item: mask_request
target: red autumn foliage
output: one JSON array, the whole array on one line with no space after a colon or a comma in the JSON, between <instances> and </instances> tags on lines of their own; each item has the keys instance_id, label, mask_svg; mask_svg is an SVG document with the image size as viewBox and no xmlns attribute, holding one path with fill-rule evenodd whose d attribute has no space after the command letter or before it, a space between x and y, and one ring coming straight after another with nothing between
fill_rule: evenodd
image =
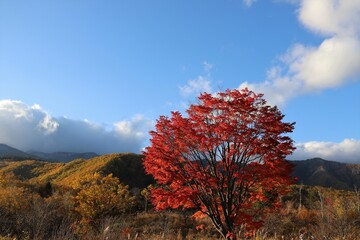
<instances>
[{"instance_id":1,"label":"red autumn foliage","mask_svg":"<svg viewBox=\"0 0 360 240\"><path fill-rule=\"evenodd\" d=\"M284 134L292 132L295 123L286 123L282 121L284 116L277 108L266 105L262 94L257 94L247 89L240 90L229 90L218 93L214 96L206 93L200 95L199 104L190 106L185 117L180 112L172 112L171 117L161 116L157 121L156 130L151 132L151 146L146 148L145 152L144 165L147 173L153 175L158 184L157 188L152 189L153 202L158 210L169 208L193 208L210 218L215 227L224 238L233 238L237 227L246 225L249 232L260 227L265 213L279 206L278 196L286 191L286 186L292 182L290 177L291 167L285 159L294 149L292 140Z\"/></svg>"}]
</instances>

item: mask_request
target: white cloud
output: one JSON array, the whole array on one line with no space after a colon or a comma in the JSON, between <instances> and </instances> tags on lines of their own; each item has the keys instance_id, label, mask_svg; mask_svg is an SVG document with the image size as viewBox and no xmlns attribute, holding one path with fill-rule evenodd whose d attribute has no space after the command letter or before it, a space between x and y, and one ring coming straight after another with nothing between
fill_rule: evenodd
<instances>
[{"instance_id":1,"label":"white cloud","mask_svg":"<svg viewBox=\"0 0 360 240\"><path fill-rule=\"evenodd\" d=\"M63 117L55 118L51 116L38 105L30 107L21 101L3 100L0 103L0 143L5 143L23 150L34 150L47 152L62 151L84 152L89 151L93 151L101 154L115 152L140 152L145 145L149 137L147 133L154 125L152 121L142 116L136 116L132 119L115 123L111 129L107 129L103 126L86 120L74 120Z\"/></svg>"},{"instance_id":2,"label":"white cloud","mask_svg":"<svg viewBox=\"0 0 360 240\"><path fill-rule=\"evenodd\" d=\"M352 139L344 139L341 143L329 142L319 142L315 141L303 143L296 144L296 149L292 156L289 157L289 159L302 160L318 157L328 160L343 162L354 163L360 163L360 140Z\"/></svg>"},{"instance_id":3,"label":"white cloud","mask_svg":"<svg viewBox=\"0 0 360 240\"><path fill-rule=\"evenodd\" d=\"M342 37L336 36L323 41L317 49L303 47L304 51L294 58L290 59L289 63L290 71L294 74L293 77L296 81L303 82L304 91L312 91L335 87L341 85L350 80L356 75L360 74L360 42L358 39L349 37ZM298 50L292 49L293 52Z\"/></svg>"},{"instance_id":4,"label":"white cloud","mask_svg":"<svg viewBox=\"0 0 360 240\"><path fill-rule=\"evenodd\" d=\"M244 5L248 7L250 7L258 0L243 0Z\"/></svg>"},{"instance_id":5,"label":"white cloud","mask_svg":"<svg viewBox=\"0 0 360 240\"><path fill-rule=\"evenodd\" d=\"M203 71L206 73L203 75L201 75L194 79L188 80L187 84L179 87L180 93L185 97L192 97L197 96L201 93L206 92L211 94L213 90L211 84L212 86L211 75L211 71L213 67L213 64L211 64L204 60L203 65Z\"/></svg>"},{"instance_id":6,"label":"white cloud","mask_svg":"<svg viewBox=\"0 0 360 240\"><path fill-rule=\"evenodd\" d=\"M24 104L20 101L4 100L2 100L0 106L0 113L4 113L3 114L7 113L11 113L14 119L15 120L21 118L25 118L27 119L32 118L32 115L30 111L29 112L29 107ZM38 107L38 105L35 106Z\"/></svg>"},{"instance_id":7,"label":"white cloud","mask_svg":"<svg viewBox=\"0 0 360 240\"><path fill-rule=\"evenodd\" d=\"M293 79L287 76L282 76L278 75L277 77L261 83L255 84L250 83L246 82L242 83L239 87L239 89L248 88L256 92L265 94L265 97L269 104L282 106L290 99L296 95L300 93L299 89L301 89L301 82L294 81ZM274 69L270 70L273 71Z\"/></svg>"},{"instance_id":8,"label":"white cloud","mask_svg":"<svg viewBox=\"0 0 360 240\"><path fill-rule=\"evenodd\" d=\"M47 134L51 134L55 132L56 132L57 128L59 127L59 123L52 118L51 117L50 115L46 114L45 114L44 118L41 120L37 126L41 129L42 129L47 136Z\"/></svg>"},{"instance_id":9,"label":"white cloud","mask_svg":"<svg viewBox=\"0 0 360 240\"><path fill-rule=\"evenodd\" d=\"M293 46L280 59L280 64L269 70L268 78L265 82L252 84L246 82L241 84L239 88L248 87L257 92L263 92L272 104L282 105L292 98L304 94L312 92L320 91L324 89L336 87L359 78L360 74L360 1L348 0L301 0L298 13L300 22L309 29L326 37L319 46L306 46L300 43Z\"/></svg>"},{"instance_id":10,"label":"white cloud","mask_svg":"<svg viewBox=\"0 0 360 240\"><path fill-rule=\"evenodd\" d=\"M321 34L328 35L341 35L339 36L349 35L353 36L360 33L360 1L356 0L304 0L301 2L301 6L299 14L299 20L308 28L312 30Z\"/></svg>"},{"instance_id":11,"label":"white cloud","mask_svg":"<svg viewBox=\"0 0 360 240\"><path fill-rule=\"evenodd\" d=\"M205 92L210 93L212 92L211 81L206 77L203 76L199 76L195 79L189 80L186 85L180 87L180 91L183 96L197 95L200 93Z\"/></svg>"},{"instance_id":12,"label":"white cloud","mask_svg":"<svg viewBox=\"0 0 360 240\"><path fill-rule=\"evenodd\" d=\"M140 140L146 137L147 134L149 129L153 128L154 124L154 122L148 119L147 119L142 115L138 115L129 120L125 120L118 122L114 124L114 131L118 133L119 135L126 136L129 138L139 139Z\"/></svg>"}]
</instances>

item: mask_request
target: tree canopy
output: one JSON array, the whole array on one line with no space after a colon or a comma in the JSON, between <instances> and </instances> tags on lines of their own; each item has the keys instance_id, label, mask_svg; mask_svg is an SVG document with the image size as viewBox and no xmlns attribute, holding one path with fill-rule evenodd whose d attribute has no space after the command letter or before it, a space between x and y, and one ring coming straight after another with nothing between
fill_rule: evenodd
<instances>
[{"instance_id":1,"label":"tree canopy","mask_svg":"<svg viewBox=\"0 0 360 240\"><path fill-rule=\"evenodd\" d=\"M198 104L191 105L187 111L187 116L183 116L180 112L172 112L170 117L162 116L157 120L156 129L151 132L151 146L147 147L145 151L144 165L147 173L152 174L159 185L152 189L152 200L157 209L174 208L193 208L197 210L196 216L205 215L209 217L215 227L224 238L232 238L238 227L245 226L249 233L261 226L263 213L279 206L279 194L284 193L287 185L291 183L291 166L284 158L294 150L292 139L285 134L292 132L295 123L289 123L283 122L284 115L274 106L268 106L262 94L257 94L247 89L240 90L229 90L212 95L205 93L200 95Z\"/></svg>"}]
</instances>

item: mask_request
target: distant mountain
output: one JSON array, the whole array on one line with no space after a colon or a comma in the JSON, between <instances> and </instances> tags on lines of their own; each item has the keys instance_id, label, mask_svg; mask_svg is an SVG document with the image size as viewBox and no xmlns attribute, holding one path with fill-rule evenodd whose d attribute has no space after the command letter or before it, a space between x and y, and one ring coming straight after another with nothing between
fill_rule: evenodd
<instances>
[{"instance_id":1,"label":"distant mountain","mask_svg":"<svg viewBox=\"0 0 360 240\"><path fill-rule=\"evenodd\" d=\"M41 160L59 162L69 162L75 159L90 159L99 156L99 155L93 152L76 153L72 152L62 152L46 153L42 152L34 151L25 152L15 148L9 146L5 144L0 144L0 158L2 159L6 158L15 161L34 159Z\"/></svg>"},{"instance_id":2,"label":"distant mountain","mask_svg":"<svg viewBox=\"0 0 360 240\"><path fill-rule=\"evenodd\" d=\"M76 153L72 152L60 152L48 153L33 151L30 152L30 154L49 161L62 162L69 162L73 160L82 158L83 159L90 159L99 156L99 155L93 152Z\"/></svg>"},{"instance_id":3,"label":"distant mountain","mask_svg":"<svg viewBox=\"0 0 360 240\"><path fill-rule=\"evenodd\" d=\"M0 158L10 158L14 160L33 159L38 159L39 157L34 156L30 154L24 152L15 148L9 146L5 144L0 144Z\"/></svg>"},{"instance_id":4,"label":"distant mountain","mask_svg":"<svg viewBox=\"0 0 360 240\"><path fill-rule=\"evenodd\" d=\"M354 185L360 187L360 164L351 164L329 161L319 158L315 158L302 161L291 161L294 165L293 173L292 175L299 178L299 184L303 183L305 185L317 186L330 187L337 189L350 190L354 190Z\"/></svg>"},{"instance_id":5,"label":"distant mountain","mask_svg":"<svg viewBox=\"0 0 360 240\"><path fill-rule=\"evenodd\" d=\"M86 174L100 171L104 174L112 173L115 176L119 177L120 180L133 187L143 187L152 182L152 177L145 175L141 160L143 156L134 154L112 154L100 156L93 152L81 153L59 152L52 153L32 152L26 153L17 149L4 144L0 144L0 167L0 171L11 172L23 179L32 180L38 182L50 181L61 185L63 184L67 185L75 179ZM329 161L319 158L315 158L301 161L291 161L294 165L292 176L299 178L298 184L304 183L304 185L328 187L345 190L354 190L354 186L360 187L360 164L351 164ZM23 161L27 159L39 159L54 162L50 163L35 160ZM1 161L1 159L9 159L15 162Z\"/></svg>"}]
</instances>

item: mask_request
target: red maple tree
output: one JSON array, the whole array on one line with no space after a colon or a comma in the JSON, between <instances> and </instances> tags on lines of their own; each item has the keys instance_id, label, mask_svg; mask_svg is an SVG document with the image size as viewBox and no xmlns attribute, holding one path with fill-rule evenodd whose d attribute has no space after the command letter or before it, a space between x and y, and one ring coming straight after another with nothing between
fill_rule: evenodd
<instances>
[{"instance_id":1,"label":"red maple tree","mask_svg":"<svg viewBox=\"0 0 360 240\"><path fill-rule=\"evenodd\" d=\"M247 89L240 90L229 90L212 95L205 93L200 95L198 104L191 105L187 111L187 118L178 112L172 112L171 117L161 116L157 121L156 130L151 132L151 146L146 148L144 162L145 169L148 174L152 174L158 183L158 187L152 189L152 199L156 209L175 208L193 208L199 211L195 215L205 215L209 217L217 231L225 238L232 240L238 227L245 226L249 233L261 226L264 213L279 206L279 195L285 193L287 185L291 183L291 166L284 158L294 150L292 139L284 134L292 132L295 123L287 123L282 121L284 116L276 107L268 106L262 94L257 94Z\"/></svg>"}]
</instances>

